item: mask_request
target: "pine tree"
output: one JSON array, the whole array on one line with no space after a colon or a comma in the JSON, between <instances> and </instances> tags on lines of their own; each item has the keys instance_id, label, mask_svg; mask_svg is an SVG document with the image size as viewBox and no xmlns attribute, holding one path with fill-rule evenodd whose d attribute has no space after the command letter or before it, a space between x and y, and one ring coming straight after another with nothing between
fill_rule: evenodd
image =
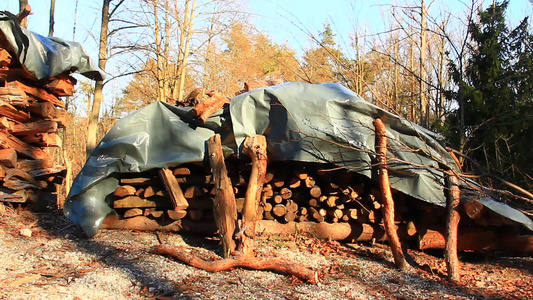
<instances>
[{"instance_id":1,"label":"pine tree","mask_svg":"<svg viewBox=\"0 0 533 300\"><path fill-rule=\"evenodd\" d=\"M532 52L533 36L529 31L527 17L512 31L506 25L505 12L509 1L504 1L479 12L479 21L469 25L471 40L468 62L464 74L460 74L457 66L450 63L452 78L458 90L450 94L456 99L461 99L455 115L447 121L456 126L452 134L456 142L464 141L462 145L457 145L469 155L485 165L492 172L523 184L533 186L532 173L533 175L533 157L532 153L533 141L529 137L533 137L533 56ZM460 121L463 112L464 122Z\"/></svg>"}]
</instances>

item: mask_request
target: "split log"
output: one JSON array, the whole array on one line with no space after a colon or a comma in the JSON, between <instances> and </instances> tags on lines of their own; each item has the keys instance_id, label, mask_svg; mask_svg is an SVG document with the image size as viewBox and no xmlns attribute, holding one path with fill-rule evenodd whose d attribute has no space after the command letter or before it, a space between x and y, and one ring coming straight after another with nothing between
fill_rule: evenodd
<instances>
[{"instance_id":1,"label":"split log","mask_svg":"<svg viewBox=\"0 0 533 300\"><path fill-rule=\"evenodd\" d=\"M33 170L44 169L49 168L54 166L54 161L50 158L46 159L42 159L26 160L20 160L16 162L16 168L24 171L29 172Z\"/></svg>"},{"instance_id":2,"label":"split log","mask_svg":"<svg viewBox=\"0 0 533 300\"><path fill-rule=\"evenodd\" d=\"M12 81L7 84L8 87L15 88L21 90L30 95L34 96L36 99L49 102L59 107L64 108L66 103L60 99L56 96L50 93L43 89L28 85L24 83L17 81Z\"/></svg>"},{"instance_id":3,"label":"split log","mask_svg":"<svg viewBox=\"0 0 533 300\"><path fill-rule=\"evenodd\" d=\"M0 165L6 166L11 168L16 166L17 161L17 155L15 150L13 149L0 149Z\"/></svg>"},{"instance_id":4,"label":"split log","mask_svg":"<svg viewBox=\"0 0 533 300\"><path fill-rule=\"evenodd\" d=\"M458 282L460 278L459 267L459 260L457 254L457 244L458 226L460 219L459 211L460 199L459 179L454 175L448 175L447 177L448 191L446 209L447 209L446 228L446 242L445 257L448 273L448 280L454 282Z\"/></svg>"},{"instance_id":5,"label":"split log","mask_svg":"<svg viewBox=\"0 0 533 300\"><path fill-rule=\"evenodd\" d=\"M257 219L257 211L261 198L262 187L265 181L265 177L267 166L267 153L266 140L265 136L258 135L253 137L248 137L244 140L242 153L250 157L252 164L248 185L245 196L244 206L242 212L242 228L239 230L242 232L241 241L241 251L244 256L253 256L255 233L255 224Z\"/></svg>"},{"instance_id":6,"label":"split log","mask_svg":"<svg viewBox=\"0 0 533 300\"><path fill-rule=\"evenodd\" d=\"M62 141L60 137L56 134L54 133L45 133L41 134L34 134L20 137L21 140L27 143L30 143L36 146L43 147L61 147L62 145Z\"/></svg>"},{"instance_id":7,"label":"split log","mask_svg":"<svg viewBox=\"0 0 533 300\"><path fill-rule=\"evenodd\" d=\"M210 96L208 99L201 102L194 107L191 111L204 123L205 123L210 116L215 112L222 108L225 103L230 103L230 100L225 96L218 92L213 91L206 93Z\"/></svg>"},{"instance_id":8,"label":"split log","mask_svg":"<svg viewBox=\"0 0 533 300\"><path fill-rule=\"evenodd\" d=\"M172 220L179 220L184 218L188 214L187 210L183 209L179 209L181 210L167 210L167 216Z\"/></svg>"},{"instance_id":9,"label":"split log","mask_svg":"<svg viewBox=\"0 0 533 300\"><path fill-rule=\"evenodd\" d=\"M124 214L124 218L130 218L140 216L144 215L143 214L143 210L139 208L134 208L127 210Z\"/></svg>"},{"instance_id":10,"label":"split log","mask_svg":"<svg viewBox=\"0 0 533 300\"><path fill-rule=\"evenodd\" d=\"M42 177L53 175L64 177L66 170L64 166L58 165L54 166L40 169L30 170L28 172L33 178Z\"/></svg>"},{"instance_id":11,"label":"split log","mask_svg":"<svg viewBox=\"0 0 533 300\"><path fill-rule=\"evenodd\" d=\"M5 193L7 192L0 191L0 201L4 202L19 203L35 202L36 199L34 191L30 189L23 189L15 192L9 193Z\"/></svg>"},{"instance_id":12,"label":"split log","mask_svg":"<svg viewBox=\"0 0 533 300\"><path fill-rule=\"evenodd\" d=\"M179 184L173 174L171 170L164 168L159 170L159 174L165 186L167 191L170 196L174 210L186 209L189 205L187 201Z\"/></svg>"},{"instance_id":13,"label":"split log","mask_svg":"<svg viewBox=\"0 0 533 300\"><path fill-rule=\"evenodd\" d=\"M74 94L75 90L75 84L72 79L68 77L71 77L67 75L66 76L58 77L53 79L53 80L43 86L47 89L47 90L55 95L60 96L71 96Z\"/></svg>"},{"instance_id":14,"label":"split log","mask_svg":"<svg viewBox=\"0 0 533 300\"><path fill-rule=\"evenodd\" d=\"M19 110L12 105L5 101L0 99L0 116L4 116L13 121L16 123L25 123L29 121L30 117L28 113Z\"/></svg>"},{"instance_id":15,"label":"split log","mask_svg":"<svg viewBox=\"0 0 533 300\"><path fill-rule=\"evenodd\" d=\"M187 199L190 199L195 197L202 196L204 193L203 188L200 186L196 186L196 185L194 186L190 186L186 189L184 193L184 197Z\"/></svg>"},{"instance_id":16,"label":"split log","mask_svg":"<svg viewBox=\"0 0 533 300\"><path fill-rule=\"evenodd\" d=\"M23 142L19 139L12 135L0 132L0 148L10 148L14 149L17 153L22 154L30 158L35 159L50 159L49 154L40 148L29 145Z\"/></svg>"},{"instance_id":17,"label":"split log","mask_svg":"<svg viewBox=\"0 0 533 300\"><path fill-rule=\"evenodd\" d=\"M163 244L156 247L153 251L154 254L166 255L183 262L191 266L202 269L209 272L216 272L228 270L236 267L240 267L259 270L273 270L289 274L305 280L313 284L318 284L318 273L314 270L303 267L287 260L275 258L266 258L251 256L242 256L232 259L225 259L213 261L206 261L187 251L187 247L170 247Z\"/></svg>"},{"instance_id":18,"label":"split log","mask_svg":"<svg viewBox=\"0 0 533 300\"><path fill-rule=\"evenodd\" d=\"M7 87L0 87L0 100L4 101L14 106L19 107L26 107L29 105L28 101L28 97L24 91L18 89Z\"/></svg>"},{"instance_id":19,"label":"split log","mask_svg":"<svg viewBox=\"0 0 533 300\"><path fill-rule=\"evenodd\" d=\"M14 124L11 128L11 134L16 135L29 135L41 133L51 133L56 132L58 128L58 124L52 121L48 121L44 120L46 121L41 121L31 122L20 124Z\"/></svg>"},{"instance_id":20,"label":"split log","mask_svg":"<svg viewBox=\"0 0 533 300\"><path fill-rule=\"evenodd\" d=\"M12 57L10 53L5 49L0 48L0 68L5 68L10 66L12 62Z\"/></svg>"},{"instance_id":21,"label":"split log","mask_svg":"<svg viewBox=\"0 0 533 300\"><path fill-rule=\"evenodd\" d=\"M381 194L384 203L382 211L383 210L385 230L386 230L396 266L400 269L407 269L408 265L405 259L400 241L396 229L394 222L394 203L392 197L388 175L387 162L387 148L386 127L379 117L374 120L376 143L376 153L379 164L378 165L378 177Z\"/></svg>"},{"instance_id":22,"label":"split log","mask_svg":"<svg viewBox=\"0 0 533 300\"><path fill-rule=\"evenodd\" d=\"M7 117L3 116L0 116L0 131L2 131L6 133L11 129L11 125Z\"/></svg>"},{"instance_id":23,"label":"split log","mask_svg":"<svg viewBox=\"0 0 533 300\"><path fill-rule=\"evenodd\" d=\"M113 201L113 208L136 208L134 207L142 208L171 208L169 203L165 203L164 199L160 198L154 199L155 198L147 199L141 198L137 196L128 196L118 200Z\"/></svg>"},{"instance_id":24,"label":"split log","mask_svg":"<svg viewBox=\"0 0 533 300\"><path fill-rule=\"evenodd\" d=\"M191 175L191 172L189 168L181 167L180 167L173 170L173 175L178 176L182 176Z\"/></svg>"},{"instance_id":25,"label":"split log","mask_svg":"<svg viewBox=\"0 0 533 300\"><path fill-rule=\"evenodd\" d=\"M125 186L120 186L116 188L114 192L114 196L121 198L128 196L132 196L135 195L136 191L135 187L127 185L123 185Z\"/></svg>"},{"instance_id":26,"label":"split log","mask_svg":"<svg viewBox=\"0 0 533 300\"><path fill-rule=\"evenodd\" d=\"M143 197L145 198L149 198L155 196L162 196L164 195L161 190L160 190L152 185L146 187L143 192Z\"/></svg>"},{"instance_id":27,"label":"split log","mask_svg":"<svg viewBox=\"0 0 533 300\"><path fill-rule=\"evenodd\" d=\"M34 102L27 108L29 112L33 114L37 114L41 116L46 120L57 122L59 125L59 127L65 127L67 123L68 115L67 111L63 109L57 109L52 103L46 102Z\"/></svg>"},{"instance_id":28,"label":"split log","mask_svg":"<svg viewBox=\"0 0 533 300\"><path fill-rule=\"evenodd\" d=\"M208 150L211 168L215 183L216 192L214 206L215 219L219 232L223 246L223 256L226 258L230 256L235 250L236 245L233 236L235 232L237 217L237 212L234 193L231 181L228 177L221 145L221 139L219 134L217 134L208 140Z\"/></svg>"},{"instance_id":29,"label":"split log","mask_svg":"<svg viewBox=\"0 0 533 300\"><path fill-rule=\"evenodd\" d=\"M154 179L154 178L141 177L138 177L134 178L121 178L120 180L120 184L125 185L141 186L146 185L151 185L156 183Z\"/></svg>"}]
</instances>

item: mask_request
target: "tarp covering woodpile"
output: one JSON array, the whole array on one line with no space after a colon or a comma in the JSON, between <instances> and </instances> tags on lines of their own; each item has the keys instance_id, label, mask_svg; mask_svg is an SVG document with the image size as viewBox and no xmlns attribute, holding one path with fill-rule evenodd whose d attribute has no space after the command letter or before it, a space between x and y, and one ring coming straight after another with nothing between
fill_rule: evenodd
<instances>
[{"instance_id":1,"label":"tarp covering woodpile","mask_svg":"<svg viewBox=\"0 0 533 300\"><path fill-rule=\"evenodd\" d=\"M245 138L259 134L266 136L270 160L330 163L371 178L375 177L373 165L376 161L374 145L375 136L372 123L375 118L381 118L386 125L389 139L389 165L391 180L391 187L417 199L441 206L445 206L443 165L453 169L457 168L439 136L405 119L384 110L366 101L351 91L338 84L321 84L287 83L281 85L257 89L233 98L228 107L220 110L203 123L191 117L190 107L177 107L161 102L155 102L119 120L94 150L76 179L65 204L65 214L81 226L89 236L94 235L101 225L105 216L113 211L110 207L114 190L118 187L120 174L140 172L190 162L206 160L206 141L216 133L221 134L226 153L241 155L240 150ZM508 206L487 198L481 198L477 199L495 212L523 225L533 231L533 222L522 213ZM470 196L477 193L463 193Z\"/></svg>"},{"instance_id":2,"label":"tarp covering woodpile","mask_svg":"<svg viewBox=\"0 0 533 300\"><path fill-rule=\"evenodd\" d=\"M24 68L38 80L57 76L64 73L78 72L87 77L94 80L103 80L106 76L91 59L82 47L80 43L67 41L54 37L46 37L30 31L20 26L15 16L3 10L0 14L0 31L12 50L17 54L17 59L23 64Z\"/></svg>"}]
</instances>

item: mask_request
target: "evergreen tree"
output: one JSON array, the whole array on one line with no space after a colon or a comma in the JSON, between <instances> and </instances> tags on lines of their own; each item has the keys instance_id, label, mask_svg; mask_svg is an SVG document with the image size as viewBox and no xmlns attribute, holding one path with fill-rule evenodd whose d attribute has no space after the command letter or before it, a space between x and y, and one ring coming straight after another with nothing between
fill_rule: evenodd
<instances>
[{"instance_id":1,"label":"evergreen tree","mask_svg":"<svg viewBox=\"0 0 533 300\"><path fill-rule=\"evenodd\" d=\"M528 18L524 19L515 29L509 30L506 24L505 13L509 1L504 1L479 12L479 20L469 25L471 40L468 63L463 74L455 64L450 64L452 78L458 90L450 94L459 101L459 106L455 115L447 121L455 126L451 136L462 150L480 162L484 163L487 169L509 179L533 187L533 155L531 150L533 146L533 101L533 56L532 51L533 37L528 28Z\"/></svg>"}]
</instances>

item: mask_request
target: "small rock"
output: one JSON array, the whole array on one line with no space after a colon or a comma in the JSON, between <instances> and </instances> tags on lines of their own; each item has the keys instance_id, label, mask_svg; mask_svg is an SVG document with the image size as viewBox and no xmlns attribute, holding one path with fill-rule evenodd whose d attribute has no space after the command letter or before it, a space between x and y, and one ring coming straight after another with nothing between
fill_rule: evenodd
<instances>
[{"instance_id":1,"label":"small rock","mask_svg":"<svg viewBox=\"0 0 533 300\"><path fill-rule=\"evenodd\" d=\"M21 235L25 237L31 237L32 235L32 231L29 229L25 228L20 230L20 235Z\"/></svg>"}]
</instances>

